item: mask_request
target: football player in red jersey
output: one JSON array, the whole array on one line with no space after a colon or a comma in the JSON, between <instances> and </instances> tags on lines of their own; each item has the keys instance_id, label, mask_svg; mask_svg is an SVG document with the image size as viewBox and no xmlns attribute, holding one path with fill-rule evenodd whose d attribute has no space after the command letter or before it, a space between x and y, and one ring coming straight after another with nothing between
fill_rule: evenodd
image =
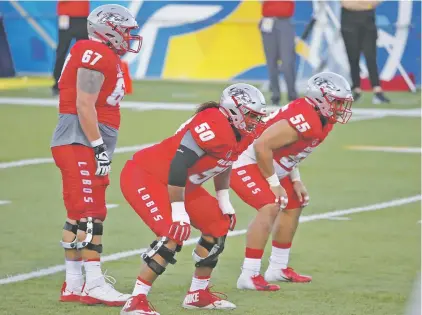
<instances>
[{"instance_id":1,"label":"football player in red jersey","mask_svg":"<svg viewBox=\"0 0 422 315\"><path fill-rule=\"evenodd\" d=\"M267 283L274 281L311 282L311 277L298 274L288 266L289 253L302 209L309 203L309 195L300 178L298 164L310 154L329 134L335 123L347 123L351 116L351 107L353 100L350 86L344 78L334 73L324 72L309 78L306 96L292 102L268 116L264 130L257 140L244 152L234 164L231 180L231 187L243 201L256 209L258 213L250 225L247 232L245 258L237 285L238 289L246 289L266 291L278 290L279 286ZM261 261L266 243L272 231L272 250L269 266L263 278L260 274Z\"/></svg>"},{"instance_id":2,"label":"football player in red jersey","mask_svg":"<svg viewBox=\"0 0 422 315\"><path fill-rule=\"evenodd\" d=\"M100 265L100 256L102 249L103 222L106 217L105 191L109 183L110 166L113 152L115 148L120 121L119 103L125 94L125 89L120 56L127 52L139 53L142 37L131 35L131 31L138 28L137 22L126 8L113 4L107 4L94 9L88 17L88 28L89 40L78 41L72 48L66 60L59 82L59 120L52 139L51 148L56 165L61 171L63 187L63 198L67 213L67 218L63 229L62 244L65 250L66 268L66 279L62 287L60 301L71 302L79 301L86 304L105 304L111 306L122 306L130 296L116 291L110 282L110 277L103 275ZM82 259L84 263L86 280L82 273ZM131 49L132 43L137 48Z\"/></svg>"},{"instance_id":3,"label":"football player in red jersey","mask_svg":"<svg viewBox=\"0 0 422 315\"><path fill-rule=\"evenodd\" d=\"M121 174L121 189L126 199L137 213L156 235L157 239L150 245L150 249L143 254L144 262L131 297L123 308L120 314L159 314L148 305L147 296L152 284L160 274L164 272L167 265L176 263L175 256L190 235L191 225L201 231L202 235L193 253L196 268L190 288L182 304L185 309L232 309L236 307L233 303L222 299L210 292L208 287L211 274L224 247L225 239L229 229L233 230L236 222L235 213L230 201L228 190L232 164L254 139L254 132L265 113L265 99L261 92L251 85L239 83L230 86L224 90L219 104L210 101L201 105L194 116L184 123L175 134L156 145L139 151L125 165ZM213 177L216 194L216 198L210 195L201 185Z\"/></svg>"}]
</instances>

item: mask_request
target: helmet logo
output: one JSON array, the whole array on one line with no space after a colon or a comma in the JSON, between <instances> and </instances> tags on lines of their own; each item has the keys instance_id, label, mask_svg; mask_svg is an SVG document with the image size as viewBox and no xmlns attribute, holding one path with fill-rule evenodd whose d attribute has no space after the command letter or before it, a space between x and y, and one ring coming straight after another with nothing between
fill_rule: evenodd
<instances>
[{"instance_id":1,"label":"helmet logo","mask_svg":"<svg viewBox=\"0 0 422 315\"><path fill-rule=\"evenodd\" d=\"M247 106L252 103L252 99L249 94L247 94L243 89L239 89L235 88L229 91L229 94L235 103L236 104L236 108L237 107L243 106L241 105Z\"/></svg>"},{"instance_id":2,"label":"helmet logo","mask_svg":"<svg viewBox=\"0 0 422 315\"><path fill-rule=\"evenodd\" d=\"M104 24L105 24L108 22L110 22L114 24L120 24L123 22L128 20L128 18L126 18L119 14L110 12L106 12L103 16L99 21L99 23Z\"/></svg>"},{"instance_id":3,"label":"helmet logo","mask_svg":"<svg viewBox=\"0 0 422 315\"><path fill-rule=\"evenodd\" d=\"M327 88L331 90L335 90L336 88L334 84L330 81L324 78L318 77L317 76L314 80L314 82L318 87L323 88Z\"/></svg>"}]
</instances>

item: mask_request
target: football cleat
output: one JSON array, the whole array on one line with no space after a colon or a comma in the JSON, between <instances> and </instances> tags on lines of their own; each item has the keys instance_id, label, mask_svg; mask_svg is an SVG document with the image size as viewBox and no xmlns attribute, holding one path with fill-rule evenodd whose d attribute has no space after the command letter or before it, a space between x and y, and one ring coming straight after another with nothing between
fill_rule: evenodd
<instances>
[{"instance_id":1,"label":"football cleat","mask_svg":"<svg viewBox=\"0 0 422 315\"><path fill-rule=\"evenodd\" d=\"M268 283L261 274L259 274L252 276L242 273L239 277L237 283L237 288L240 289L244 289L262 291L277 291L281 288L277 285Z\"/></svg>"},{"instance_id":2,"label":"football cleat","mask_svg":"<svg viewBox=\"0 0 422 315\"><path fill-rule=\"evenodd\" d=\"M84 304L92 305L99 304L103 304L109 306L123 306L126 302L131 296L130 294L125 294L121 293L115 289L113 285L114 285L116 281L113 277L104 274L104 280L99 285L93 286L89 288L85 285L80 298L80 302Z\"/></svg>"},{"instance_id":3,"label":"football cleat","mask_svg":"<svg viewBox=\"0 0 422 315\"><path fill-rule=\"evenodd\" d=\"M188 309L209 309L228 310L235 309L236 305L226 300L227 296L221 293L217 292L211 292L209 288L203 290L189 291L186 296L182 304L183 308ZM216 294L222 295L223 298L221 298Z\"/></svg>"},{"instance_id":4,"label":"football cleat","mask_svg":"<svg viewBox=\"0 0 422 315\"><path fill-rule=\"evenodd\" d=\"M126 302L120 313L120 315L160 315L148 301L146 295L142 294L135 296L131 296Z\"/></svg>"},{"instance_id":5,"label":"football cleat","mask_svg":"<svg viewBox=\"0 0 422 315\"><path fill-rule=\"evenodd\" d=\"M69 288L67 286L66 282L64 282L61 289L60 301L63 302L79 302L80 300L81 295L83 287L81 287L75 290L69 290Z\"/></svg>"},{"instance_id":6,"label":"football cleat","mask_svg":"<svg viewBox=\"0 0 422 315\"><path fill-rule=\"evenodd\" d=\"M268 281L279 281L290 282L303 283L307 283L312 281L312 277L310 276L305 275L301 275L295 272L291 267L287 267L287 268L279 270L274 270L268 269L265 273L265 280Z\"/></svg>"}]
</instances>

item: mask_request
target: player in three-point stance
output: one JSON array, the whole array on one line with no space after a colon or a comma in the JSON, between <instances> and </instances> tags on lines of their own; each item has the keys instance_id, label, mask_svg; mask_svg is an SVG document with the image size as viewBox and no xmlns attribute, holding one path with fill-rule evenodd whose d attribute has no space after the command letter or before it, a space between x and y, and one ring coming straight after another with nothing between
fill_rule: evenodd
<instances>
[{"instance_id":1,"label":"player in three-point stance","mask_svg":"<svg viewBox=\"0 0 422 315\"><path fill-rule=\"evenodd\" d=\"M121 174L121 189L126 199L137 213L156 235L157 239L150 245L150 249L143 254L144 263L139 274L131 297L123 308L120 314L124 315L159 314L149 306L147 297L153 282L164 272L168 263L175 264L175 253L181 250L184 241L189 238L191 225L201 231L202 235L193 252L193 257L196 267L191 286L181 306L190 309L234 309L236 305L215 295L209 289L210 276L223 250L227 233L234 228L236 221L235 212L230 202L228 190L232 164L254 139L255 127L259 125L265 113L265 99L261 92L251 85L238 83L230 86L224 90L219 104L212 102L201 104L195 115L181 126L175 135L154 146L138 151L125 165ZM201 185L213 177L216 194L216 198L210 195Z\"/></svg>"},{"instance_id":2,"label":"player in three-point stance","mask_svg":"<svg viewBox=\"0 0 422 315\"><path fill-rule=\"evenodd\" d=\"M85 304L105 304L111 306L122 306L130 296L116 291L110 282L116 281L102 273L100 263L100 256L102 249L103 222L107 214L105 194L109 181L110 164L116 144L120 120L119 104L125 93L125 89L120 56L127 52L138 53L141 47L141 37L130 32L138 28L137 22L126 8L113 4L107 4L94 9L88 17L88 28L89 40L78 41L72 48L66 60L59 83L60 96L59 103L59 120L52 139L51 149L56 165L61 171L63 187L63 198L67 213L61 243L65 250L66 268L66 279L62 287L60 300L64 302L74 302L79 301ZM84 260L85 280L82 271L82 260ZM135 44L136 49L131 49L131 44Z\"/></svg>"},{"instance_id":3,"label":"player in three-point stance","mask_svg":"<svg viewBox=\"0 0 422 315\"><path fill-rule=\"evenodd\" d=\"M344 78L334 73L324 72L309 78L306 96L290 103L267 117L265 126L259 138L245 150L234 164L231 180L231 187L242 200L259 211L247 230L245 257L241 273L237 283L237 288L265 291L276 291L280 286L268 283L274 281L311 282L311 276L300 275L288 266L290 248L298 225L301 211L309 203L309 195L300 178L298 164L310 154L327 136L337 122L344 124L350 119L353 100L350 86ZM269 266L263 277L260 273L261 261L266 243L272 232L272 249Z\"/></svg>"}]
</instances>

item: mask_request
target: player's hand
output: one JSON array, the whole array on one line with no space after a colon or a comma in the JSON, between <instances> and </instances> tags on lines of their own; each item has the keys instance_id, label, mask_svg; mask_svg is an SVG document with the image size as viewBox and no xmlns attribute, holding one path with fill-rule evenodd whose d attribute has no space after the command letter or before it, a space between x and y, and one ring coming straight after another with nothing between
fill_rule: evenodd
<instances>
[{"instance_id":1,"label":"player's hand","mask_svg":"<svg viewBox=\"0 0 422 315\"><path fill-rule=\"evenodd\" d=\"M294 181L293 184L293 188L298 198L301 203L302 207L306 207L309 203L309 199L310 200L308 192L305 186L302 181Z\"/></svg>"},{"instance_id":2,"label":"player's hand","mask_svg":"<svg viewBox=\"0 0 422 315\"><path fill-rule=\"evenodd\" d=\"M171 203L172 211L172 219L173 223L171 225L169 230L168 237L180 244L184 241L188 239L191 233L190 219L185 209L184 202L180 201Z\"/></svg>"},{"instance_id":3,"label":"player's hand","mask_svg":"<svg viewBox=\"0 0 422 315\"><path fill-rule=\"evenodd\" d=\"M288 198L287 194L285 190L281 185L276 185L278 186L270 186L270 190L271 189L275 196L275 203L277 203L280 205L280 209L282 210L287 206L288 202Z\"/></svg>"},{"instance_id":4,"label":"player's hand","mask_svg":"<svg viewBox=\"0 0 422 315\"><path fill-rule=\"evenodd\" d=\"M100 176L104 176L108 175L111 169L111 161L108 155L107 150L107 146L103 143L93 148L94 150L97 167L95 175Z\"/></svg>"},{"instance_id":5,"label":"player's hand","mask_svg":"<svg viewBox=\"0 0 422 315\"><path fill-rule=\"evenodd\" d=\"M234 230L237 222L236 216L235 212L234 214L230 214L228 215L230 219L230 221L229 230L232 231Z\"/></svg>"}]
</instances>

